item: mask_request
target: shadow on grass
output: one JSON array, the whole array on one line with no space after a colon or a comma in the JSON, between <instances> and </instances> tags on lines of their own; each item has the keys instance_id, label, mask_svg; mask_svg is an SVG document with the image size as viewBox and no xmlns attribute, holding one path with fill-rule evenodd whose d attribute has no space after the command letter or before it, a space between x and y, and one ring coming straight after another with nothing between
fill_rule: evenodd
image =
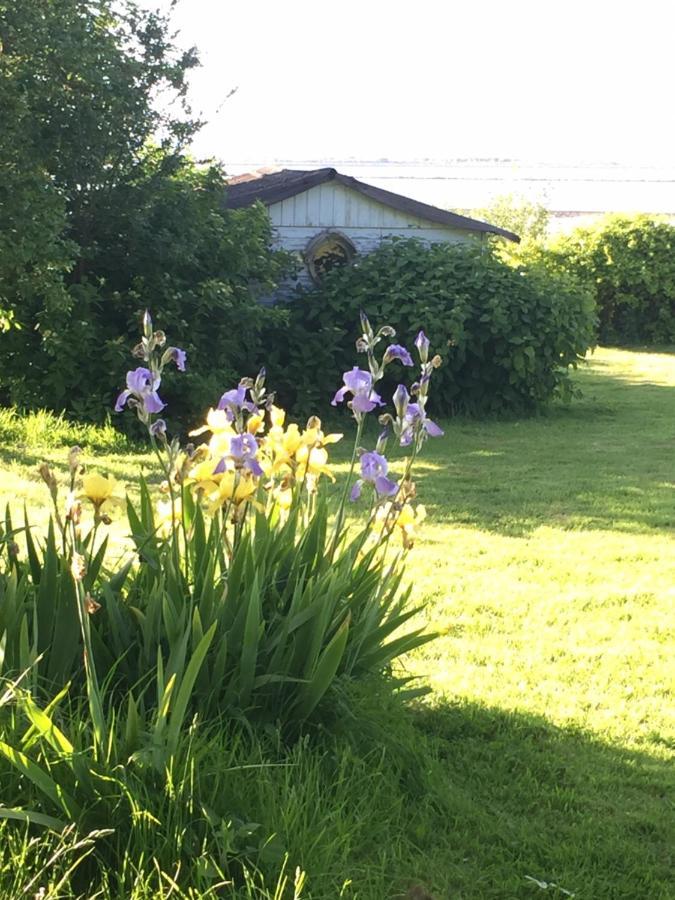
<instances>
[{"instance_id":1,"label":"shadow on grass","mask_svg":"<svg viewBox=\"0 0 675 900\"><path fill-rule=\"evenodd\" d=\"M472 703L460 703L421 710L414 725L434 749L435 765L426 775L433 779L432 795L420 798L420 808L411 810L412 828L419 830L420 843L429 847L427 871L417 873L440 898L524 898L540 895L545 883L551 897L564 897L566 890L578 898L639 900L672 897L673 847L675 843L674 770L666 756L667 740L655 734L645 752L621 749L576 731L557 728L542 717L480 706ZM433 804L451 823L451 827L434 826L423 810Z\"/></svg>"}]
</instances>

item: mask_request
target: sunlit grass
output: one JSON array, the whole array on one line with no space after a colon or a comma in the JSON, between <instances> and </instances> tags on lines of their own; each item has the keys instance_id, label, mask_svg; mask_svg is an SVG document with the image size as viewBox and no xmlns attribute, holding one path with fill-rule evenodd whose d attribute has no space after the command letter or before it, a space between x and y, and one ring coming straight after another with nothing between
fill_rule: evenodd
<instances>
[{"instance_id":1,"label":"sunlit grass","mask_svg":"<svg viewBox=\"0 0 675 900\"><path fill-rule=\"evenodd\" d=\"M410 803L406 840L415 844L416 852L405 851L400 813L390 829L392 882L404 886L407 878L426 882L439 897L526 898L543 893L531 879L556 884L580 897L636 900L672 897L674 701L673 605L675 600L675 355L601 349L575 376L584 398L528 420L445 422L446 437L429 442L417 473L418 496L429 514L407 564L416 599L429 601L421 618L440 635L405 663L433 691L414 718L433 794L402 794L396 802ZM41 446L34 429L24 429L23 443L5 441L0 462L0 504L27 502L31 516L44 522L48 513L47 493L35 470L43 457L64 469L68 441ZM136 491L139 467L154 472L151 456L80 435L87 464L118 477L120 498L125 488ZM366 845L344 849L344 871L335 872L334 884L354 879L354 897L382 900L387 853ZM311 876L312 860L337 862L317 838L302 837L292 846ZM276 828L295 829L286 799L265 799ZM121 508L113 508L113 529L120 540L124 534ZM346 817L361 809L355 796L341 801ZM347 473L346 448L337 449L339 476ZM290 776L283 789L292 797L300 789ZM432 799L443 812L440 817L429 808ZM329 890L308 896L330 900ZM557 888L548 888L548 896L564 896Z\"/></svg>"}]
</instances>

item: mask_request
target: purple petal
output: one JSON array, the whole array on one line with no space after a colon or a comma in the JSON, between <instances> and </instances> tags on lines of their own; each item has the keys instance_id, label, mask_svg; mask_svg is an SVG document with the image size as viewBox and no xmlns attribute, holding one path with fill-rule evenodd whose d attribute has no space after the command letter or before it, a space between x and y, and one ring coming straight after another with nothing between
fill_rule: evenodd
<instances>
[{"instance_id":1,"label":"purple petal","mask_svg":"<svg viewBox=\"0 0 675 900\"><path fill-rule=\"evenodd\" d=\"M398 417L403 418L406 414L410 398L407 388L403 384L399 384L396 389L393 395L393 401Z\"/></svg>"},{"instance_id":2,"label":"purple petal","mask_svg":"<svg viewBox=\"0 0 675 900\"><path fill-rule=\"evenodd\" d=\"M354 366L352 370L343 374L343 381L346 388L354 394L363 392L364 393L370 392L372 385L372 377L371 373Z\"/></svg>"},{"instance_id":3,"label":"purple petal","mask_svg":"<svg viewBox=\"0 0 675 900\"><path fill-rule=\"evenodd\" d=\"M372 411L376 407L376 402L360 394L355 396L352 401L352 408L356 411L362 413L367 413Z\"/></svg>"},{"instance_id":4,"label":"purple petal","mask_svg":"<svg viewBox=\"0 0 675 900\"><path fill-rule=\"evenodd\" d=\"M221 458L219 462L213 471L213 475L225 473L226 469L226 463L225 458Z\"/></svg>"},{"instance_id":5,"label":"purple petal","mask_svg":"<svg viewBox=\"0 0 675 900\"><path fill-rule=\"evenodd\" d=\"M428 434L433 437L442 436L444 435L444 431L434 422L431 420L425 418L424 426Z\"/></svg>"},{"instance_id":6,"label":"purple petal","mask_svg":"<svg viewBox=\"0 0 675 900\"><path fill-rule=\"evenodd\" d=\"M400 442L400 446L408 446L412 443L413 435L413 431L412 427L408 427L401 433Z\"/></svg>"},{"instance_id":7,"label":"purple petal","mask_svg":"<svg viewBox=\"0 0 675 900\"><path fill-rule=\"evenodd\" d=\"M338 390L334 396L332 402L331 400L331 405L335 406L339 403L343 402L343 401L348 389L345 387L343 387Z\"/></svg>"},{"instance_id":8,"label":"purple petal","mask_svg":"<svg viewBox=\"0 0 675 900\"><path fill-rule=\"evenodd\" d=\"M170 347L167 352L175 363L178 370L182 372L186 371L186 352L180 348L174 347Z\"/></svg>"},{"instance_id":9,"label":"purple petal","mask_svg":"<svg viewBox=\"0 0 675 900\"><path fill-rule=\"evenodd\" d=\"M157 384L153 384L153 377L151 371L144 367L137 367L136 369L127 372L126 381L127 387L129 391L140 395L152 389L156 390L159 385L159 380Z\"/></svg>"},{"instance_id":10,"label":"purple petal","mask_svg":"<svg viewBox=\"0 0 675 900\"><path fill-rule=\"evenodd\" d=\"M361 480L357 480L352 488L350 495L350 500L353 502L359 499L361 495L362 486L363 482Z\"/></svg>"},{"instance_id":11,"label":"purple petal","mask_svg":"<svg viewBox=\"0 0 675 900\"><path fill-rule=\"evenodd\" d=\"M362 454L360 460L361 473L363 479L373 483L378 475L386 475L388 470L388 463L385 457L377 452L371 451Z\"/></svg>"},{"instance_id":12,"label":"purple petal","mask_svg":"<svg viewBox=\"0 0 675 900\"><path fill-rule=\"evenodd\" d=\"M382 496L392 496L396 494L398 490L398 485L394 482L383 475L378 475L375 481L376 492Z\"/></svg>"},{"instance_id":13,"label":"purple petal","mask_svg":"<svg viewBox=\"0 0 675 900\"><path fill-rule=\"evenodd\" d=\"M426 362L428 357L428 353L430 345L430 341L426 336L423 330L420 330L414 342L417 349L420 355L422 362Z\"/></svg>"},{"instance_id":14,"label":"purple petal","mask_svg":"<svg viewBox=\"0 0 675 900\"><path fill-rule=\"evenodd\" d=\"M236 389L232 389L224 393L220 399L217 408L221 410L229 407L232 408L240 408L245 402L246 394L246 390L243 386L239 385Z\"/></svg>"},{"instance_id":15,"label":"purple petal","mask_svg":"<svg viewBox=\"0 0 675 900\"><path fill-rule=\"evenodd\" d=\"M244 465L253 475L257 477L261 477L264 473L262 468L258 462L255 458L247 459Z\"/></svg>"},{"instance_id":16,"label":"purple petal","mask_svg":"<svg viewBox=\"0 0 675 900\"><path fill-rule=\"evenodd\" d=\"M131 391L127 389L122 391L118 396L114 408L117 413L122 411L127 400L131 394Z\"/></svg>"},{"instance_id":17,"label":"purple petal","mask_svg":"<svg viewBox=\"0 0 675 900\"><path fill-rule=\"evenodd\" d=\"M160 418L155 421L149 428L150 433L155 437L162 436L166 434L167 426L166 421Z\"/></svg>"},{"instance_id":18,"label":"purple petal","mask_svg":"<svg viewBox=\"0 0 675 900\"><path fill-rule=\"evenodd\" d=\"M412 357L404 346L396 344L392 344L385 350L384 358L386 362L397 359L405 366L413 366L414 364Z\"/></svg>"},{"instance_id":19,"label":"purple petal","mask_svg":"<svg viewBox=\"0 0 675 900\"><path fill-rule=\"evenodd\" d=\"M145 410L149 413L159 413L164 409L166 404L163 403L155 390L145 395L143 399Z\"/></svg>"}]
</instances>

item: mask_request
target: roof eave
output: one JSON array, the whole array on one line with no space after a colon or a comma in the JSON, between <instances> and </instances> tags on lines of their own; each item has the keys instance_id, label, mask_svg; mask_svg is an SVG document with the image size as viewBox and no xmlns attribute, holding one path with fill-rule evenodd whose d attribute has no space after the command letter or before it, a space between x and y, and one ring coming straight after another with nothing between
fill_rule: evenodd
<instances>
[{"instance_id":1,"label":"roof eave","mask_svg":"<svg viewBox=\"0 0 675 900\"><path fill-rule=\"evenodd\" d=\"M517 243L521 242L519 236L511 232L493 225L448 211L360 181L350 176L342 175L333 168L327 167L321 169L309 171L302 176L287 183L265 188L265 176L252 183L251 191L243 191L241 198L225 196L224 205L230 209L244 208L259 200L267 206L283 201L321 184L333 180L375 201L401 212L447 227L497 235ZM260 185L259 191L254 187Z\"/></svg>"}]
</instances>

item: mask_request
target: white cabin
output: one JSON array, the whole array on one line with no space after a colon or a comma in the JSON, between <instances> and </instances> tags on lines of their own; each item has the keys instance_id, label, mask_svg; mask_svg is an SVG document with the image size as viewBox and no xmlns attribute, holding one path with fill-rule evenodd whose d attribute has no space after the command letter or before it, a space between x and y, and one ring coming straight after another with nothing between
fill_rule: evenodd
<instances>
[{"instance_id":1,"label":"white cabin","mask_svg":"<svg viewBox=\"0 0 675 900\"><path fill-rule=\"evenodd\" d=\"M264 171L234 178L230 182L225 203L228 208L242 208L260 200L267 206L278 246L296 254L300 262L299 283L318 282L323 274L335 265L348 264L357 256L373 251L384 238L395 236L417 238L427 242L472 242L485 240L488 234L496 234L515 241L520 240L517 236L500 228L389 192L340 174L333 168L313 170L296 170ZM289 293L290 284L281 294Z\"/></svg>"}]
</instances>

